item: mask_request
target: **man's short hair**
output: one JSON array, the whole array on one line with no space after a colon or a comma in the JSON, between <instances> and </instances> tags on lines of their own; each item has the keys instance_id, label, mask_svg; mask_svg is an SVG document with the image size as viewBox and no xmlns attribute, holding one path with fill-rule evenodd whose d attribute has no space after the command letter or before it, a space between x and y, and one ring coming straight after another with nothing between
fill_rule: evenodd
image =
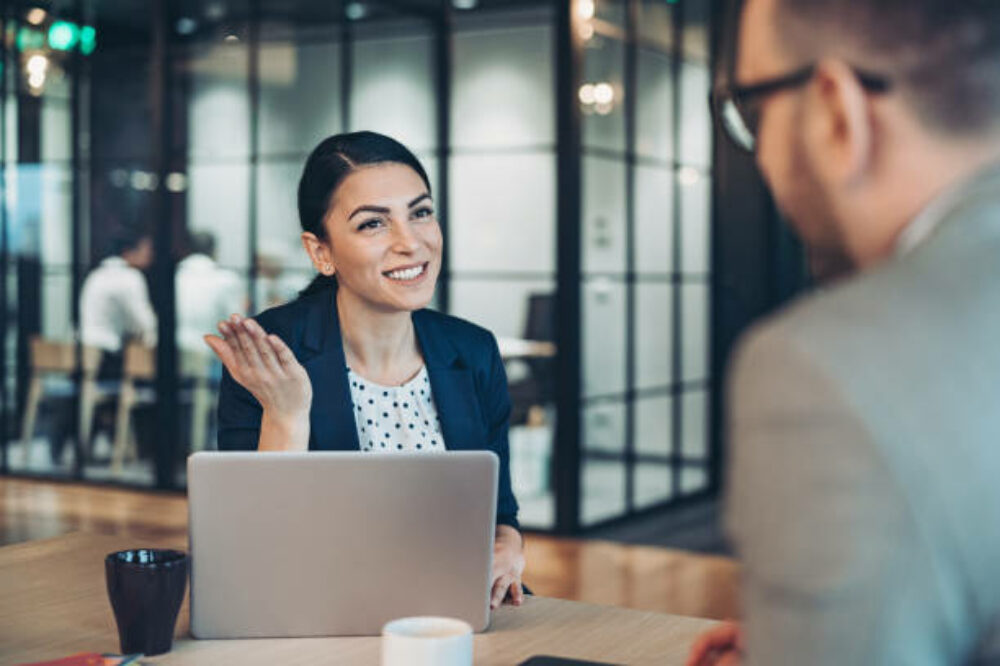
<instances>
[{"instance_id":1,"label":"man's short hair","mask_svg":"<svg viewBox=\"0 0 1000 666\"><path fill-rule=\"evenodd\" d=\"M192 253L205 255L214 258L216 250L216 241L215 237L211 232L205 231L192 231L189 236L189 246Z\"/></svg>"},{"instance_id":2,"label":"man's short hair","mask_svg":"<svg viewBox=\"0 0 1000 666\"><path fill-rule=\"evenodd\" d=\"M119 227L113 231L109 239L108 244L109 254L114 255L121 255L128 251L136 249L143 241L150 238L149 232L142 228L124 227Z\"/></svg>"},{"instance_id":3,"label":"man's short hair","mask_svg":"<svg viewBox=\"0 0 1000 666\"><path fill-rule=\"evenodd\" d=\"M777 0L778 32L796 54L813 59L827 55L845 56L850 64L889 77L900 94L905 95L919 118L929 127L956 135L980 134L1000 128L1000 0Z\"/></svg>"}]
</instances>

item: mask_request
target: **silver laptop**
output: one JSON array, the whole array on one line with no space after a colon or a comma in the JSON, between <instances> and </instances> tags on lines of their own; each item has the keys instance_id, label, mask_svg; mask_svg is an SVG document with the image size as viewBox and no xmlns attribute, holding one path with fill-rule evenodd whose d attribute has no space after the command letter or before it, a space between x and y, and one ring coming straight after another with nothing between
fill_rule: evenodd
<instances>
[{"instance_id":1,"label":"silver laptop","mask_svg":"<svg viewBox=\"0 0 1000 666\"><path fill-rule=\"evenodd\" d=\"M189 523L191 556L191 633L197 638L221 638L378 635L384 622L405 616L436 615L464 619L480 632L488 627L498 471L498 457L486 450L436 453L389 455L353 452L264 453L260 452L206 452L193 454L188 461Z\"/></svg>"}]
</instances>

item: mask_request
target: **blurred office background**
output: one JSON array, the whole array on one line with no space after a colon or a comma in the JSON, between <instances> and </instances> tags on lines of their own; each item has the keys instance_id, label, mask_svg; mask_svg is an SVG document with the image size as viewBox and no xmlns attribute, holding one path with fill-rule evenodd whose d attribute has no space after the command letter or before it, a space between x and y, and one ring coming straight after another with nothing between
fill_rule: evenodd
<instances>
[{"instance_id":1,"label":"blurred office background","mask_svg":"<svg viewBox=\"0 0 1000 666\"><path fill-rule=\"evenodd\" d=\"M587 532L711 500L720 490L721 373L733 339L746 322L778 301L798 274L797 251L774 226L774 215L747 160L717 145L709 104L719 24L728 16L725 2L706 0L170 0L69 0L2 3L2 211L0 245L2 332L0 443L2 473L162 488L184 488L184 458L190 451L214 448L218 368L186 323L194 301L255 312L292 298L313 274L298 240L296 185L307 153L323 136L365 128L395 136L414 150L428 168L446 240L446 259L435 306L488 327L501 339L514 405L510 435L513 479L526 527L563 533ZM82 341L80 295L85 280L125 231L148 230L155 259L146 274L159 344L139 339L125 348L122 377L107 380L99 372L102 351ZM191 254L203 255L214 277L184 283L180 275Z\"/></svg>"}]
</instances>

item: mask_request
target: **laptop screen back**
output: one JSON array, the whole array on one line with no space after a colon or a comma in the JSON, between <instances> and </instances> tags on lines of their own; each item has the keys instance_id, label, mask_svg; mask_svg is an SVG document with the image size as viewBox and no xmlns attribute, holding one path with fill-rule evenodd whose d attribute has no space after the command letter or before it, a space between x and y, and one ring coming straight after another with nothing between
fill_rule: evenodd
<instances>
[{"instance_id":1,"label":"laptop screen back","mask_svg":"<svg viewBox=\"0 0 1000 666\"><path fill-rule=\"evenodd\" d=\"M428 454L375 454L355 452L268 453L260 452L196 453L188 461L190 550L192 554L191 627L194 637L209 638L376 635L387 620L413 615L440 615L465 619L479 632L487 627L496 505L498 460L490 451L463 451Z\"/></svg>"}]
</instances>

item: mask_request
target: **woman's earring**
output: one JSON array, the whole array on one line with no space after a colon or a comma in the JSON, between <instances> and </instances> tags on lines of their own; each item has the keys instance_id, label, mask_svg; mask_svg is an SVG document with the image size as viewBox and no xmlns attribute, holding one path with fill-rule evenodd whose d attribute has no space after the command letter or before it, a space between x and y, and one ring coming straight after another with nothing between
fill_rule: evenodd
<instances>
[{"instance_id":1,"label":"woman's earring","mask_svg":"<svg viewBox=\"0 0 1000 666\"><path fill-rule=\"evenodd\" d=\"M328 263L324 265L324 269L327 273L331 273L333 272L333 268L331 264Z\"/></svg>"}]
</instances>

